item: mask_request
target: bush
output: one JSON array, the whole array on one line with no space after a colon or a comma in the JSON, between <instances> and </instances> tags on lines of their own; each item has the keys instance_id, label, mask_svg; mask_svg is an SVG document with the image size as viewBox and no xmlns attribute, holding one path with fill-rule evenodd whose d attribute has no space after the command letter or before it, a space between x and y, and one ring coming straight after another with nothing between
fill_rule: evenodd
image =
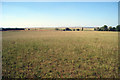
<instances>
[{"instance_id":1,"label":"bush","mask_svg":"<svg viewBox=\"0 0 120 80\"><path fill-rule=\"evenodd\" d=\"M64 30L69 31L73 31L71 29L67 28Z\"/></svg>"},{"instance_id":2,"label":"bush","mask_svg":"<svg viewBox=\"0 0 120 80\"><path fill-rule=\"evenodd\" d=\"M80 31L80 29L75 29L78 31Z\"/></svg>"},{"instance_id":3,"label":"bush","mask_svg":"<svg viewBox=\"0 0 120 80\"><path fill-rule=\"evenodd\" d=\"M75 29L72 30L75 31Z\"/></svg>"}]
</instances>

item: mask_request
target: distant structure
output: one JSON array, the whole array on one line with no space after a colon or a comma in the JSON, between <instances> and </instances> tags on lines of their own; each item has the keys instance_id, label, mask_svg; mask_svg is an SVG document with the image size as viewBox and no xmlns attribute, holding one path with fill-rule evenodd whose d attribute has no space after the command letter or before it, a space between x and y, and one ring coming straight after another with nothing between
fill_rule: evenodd
<instances>
[{"instance_id":1,"label":"distant structure","mask_svg":"<svg viewBox=\"0 0 120 80\"><path fill-rule=\"evenodd\" d=\"M82 30L83 32L83 28L82 26Z\"/></svg>"}]
</instances>

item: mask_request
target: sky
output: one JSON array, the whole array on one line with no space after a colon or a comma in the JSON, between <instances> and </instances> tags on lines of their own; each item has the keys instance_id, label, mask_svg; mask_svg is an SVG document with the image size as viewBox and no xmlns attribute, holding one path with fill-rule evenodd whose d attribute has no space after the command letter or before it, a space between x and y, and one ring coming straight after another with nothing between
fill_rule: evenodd
<instances>
[{"instance_id":1,"label":"sky","mask_svg":"<svg viewBox=\"0 0 120 80\"><path fill-rule=\"evenodd\" d=\"M3 2L2 5L2 27L99 27L105 25L112 26L116 26L118 23L118 3L116 2Z\"/></svg>"}]
</instances>

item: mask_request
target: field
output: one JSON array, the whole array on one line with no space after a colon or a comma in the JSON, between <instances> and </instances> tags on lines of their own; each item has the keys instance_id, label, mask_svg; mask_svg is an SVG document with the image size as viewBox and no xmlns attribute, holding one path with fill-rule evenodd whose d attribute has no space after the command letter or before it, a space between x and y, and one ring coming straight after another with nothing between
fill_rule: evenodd
<instances>
[{"instance_id":1,"label":"field","mask_svg":"<svg viewBox=\"0 0 120 80\"><path fill-rule=\"evenodd\" d=\"M118 59L118 33L116 32L111 32L87 31L6 31L2 33L3 37L2 48L2 68L3 77L18 78L36 78L34 77L43 78L117 78L118 70L118 65L117 67Z\"/></svg>"}]
</instances>

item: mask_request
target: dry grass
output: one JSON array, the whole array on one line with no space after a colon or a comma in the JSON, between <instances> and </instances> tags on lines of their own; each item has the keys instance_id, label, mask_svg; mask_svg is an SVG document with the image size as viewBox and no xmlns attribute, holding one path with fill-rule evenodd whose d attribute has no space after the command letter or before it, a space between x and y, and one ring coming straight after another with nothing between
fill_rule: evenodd
<instances>
[{"instance_id":1,"label":"dry grass","mask_svg":"<svg viewBox=\"0 0 120 80\"><path fill-rule=\"evenodd\" d=\"M77 31L73 32L69 31L29 31L6 31L8 32L3 32L3 54L2 52L3 58L3 70L2 68L3 73L3 77L11 77L15 78L19 77L24 78L22 77L32 78L36 77L43 78L77 78L101 78L116 78L118 73L117 65L118 61L118 39L117 41L118 33L116 32L105 32L85 31L81 31L77 32Z\"/></svg>"}]
</instances>

